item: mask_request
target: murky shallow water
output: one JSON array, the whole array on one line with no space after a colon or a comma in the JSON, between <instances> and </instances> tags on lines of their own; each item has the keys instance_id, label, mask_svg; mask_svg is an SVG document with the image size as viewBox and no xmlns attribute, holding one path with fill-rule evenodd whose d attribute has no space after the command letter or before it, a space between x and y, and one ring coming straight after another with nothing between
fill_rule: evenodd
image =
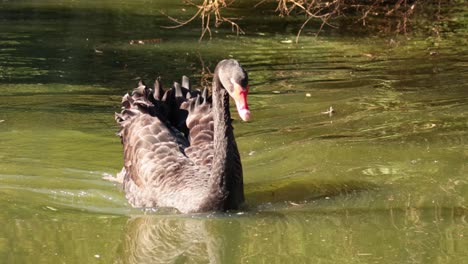
<instances>
[{"instance_id":1,"label":"murky shallow water","mask_svg":"<svg viewBox=\"0 0 468 264\"><path fill-rule=\"evenodd\" d=\"M1 4L0 45L0 175L0 258L7 263L275 263L463 263L467 257L468 236L466 200L468 196L467 167L468 106L466 38L455 35L439 41L436 46L424 40L415 39L394 44L385 39L323 36L317 39L304 37L299 45L281 42L292 37L270 30L262 34L237 38L221 31L213 42L196 43L198 31L191 27L175 31L160 30L159 25L167 22L153 2L139 1L134 3L66 1L57 3L5 2ZM227 57L234 57L243 63L251 78L252 93L249 98L254 120L248 123L235 122L235 131L245 170L247 209L224 214L181 216L170 211L144 212L129 207L120 188L100 177L118 172L122 165L121 148L113 118L123 93L133 88L138 78L153 78L160 73L168 85L188 73L196 83L200 82L201 60L212 69L217 61ZM162 38L163 42L149 45L130 45L129 40ZM337 112L333 115L323 114L331 105Z\"/></svg>"}]
</instances>

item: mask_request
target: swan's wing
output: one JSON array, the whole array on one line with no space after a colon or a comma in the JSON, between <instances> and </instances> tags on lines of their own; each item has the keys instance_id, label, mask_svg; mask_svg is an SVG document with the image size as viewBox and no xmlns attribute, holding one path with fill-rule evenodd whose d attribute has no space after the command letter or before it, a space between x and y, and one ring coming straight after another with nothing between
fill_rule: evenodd
<instances>
[{"instance_id":1,"label":"swan's wing","mask_svg":"<svg viewBox=\"0 0 468 264\"><path fill-rule=\"evenodd\" d=\"M126 94L122 100L122 109L121 113L116 113L115 119L120 125L120 130L118 134L121 138L124 149L124 155L126 174L140 186L143 179L135 172L135 164L141 159L146 161L147 156L153 155L152 160L159 160L158 155L166 154L170 156L179 156L183 157L183 150L189 145L184 135L171 126L169 122L169 112L171 104L162 100L156 95L161 87L155 85L160 82L157 80L155 84L154 91L147 88L141 81L137 88L130 94ZM141 166L145 167L148 162L144 162ZM168 97L166 93L163 97Z\"/></svg>"},{"instance_id":2,"label":"swan's wing","mask_svg":"<svg viewBox=\"0 0 468 264\"><path fill-rule=\"evenodd\" d=\"M183 153L181 146L171 131L159 118L142 114L135 118L122 132L124 151L125 166L127 175L124 182L131 180L139 187L152 184L161 185L166 183L161 182L166 178L176 179L176 176L180 174L179 168L188 166L191 163ZM168 175L169 174L174 174L174 176Z\"/></svg>"},{"instance_id":3,"label":"swan's wing","mask_svg":"<svg viewBox=\"0 0 468 264\"><path fill-rule=\"evenodd\" d=\"M172 88L166 92L162 99L166 104L169 110L168 121L175 129L179 133L184 135L188 142L184 147L184 153L190 161L196 165L211 168L213 157L213 129L214 131L213 121L211 99L208 95L208 90L206 87L202 92L190 90L190 85L188 77L183 76L182 81L182 87L179 83L175 82Z\"/></svg>"},{"instance_id":4,"label":"swan's wing","mask_svg":"<svg viewBox=\"0 0 468 264\"><path fill-rule=\"evenodd\" d=\"M179 144L169 128L156 117L148 115L140 115L122 132L126 141L124 145L125 165L126 176L124 180L124 187L127 199L134 207L174 207L183 212L196 211L201 210L192 206L203 205L203 201L207 196L210 171L207 167L196 165L182 152Z\"/></svg>"},{"instance_id":5,"label":"swan's wing","mask_svg":"<svg viewBox=\"0 0 468 264\"><path fill-rule=\"evenodd\" d=\"M184 203L205 197L205 193L210 172L208 166L200 166L200 162L191 160L191 155L186 155L184 151L188 147L188 142L184 134L172 127L169 121L171 117L166 110L171 108L171 102L167 93L159 100L149 101L147 96L153 93L142 84L131 95L127 94L122 101L122 112L116 115L116 120L121 126L119 134L121 138L124 150L124 167L125 175L123 181L127 197L130 203L137 207L145 207L164 206L175 207L183 210ZM197 180L197 175L208 176ZM185 190L188 185L191 190Z\"/></svg>"},{"instance_id":6,"label":"swan's wing","mask_svg":"<svg viewBox=\"0 0 468 264\"><path fill-rule=\"evenodd\" d=\"M189 140L190 146L185 149L186 154L196 165L211 167L213 159L214 120L213 120L211 100L207 95L207 88L203 92L195 97L188 100L181 105L181 108L187 109L188 113L186 121L186 124L189 131Z\"/></svg>"}]
</instances>

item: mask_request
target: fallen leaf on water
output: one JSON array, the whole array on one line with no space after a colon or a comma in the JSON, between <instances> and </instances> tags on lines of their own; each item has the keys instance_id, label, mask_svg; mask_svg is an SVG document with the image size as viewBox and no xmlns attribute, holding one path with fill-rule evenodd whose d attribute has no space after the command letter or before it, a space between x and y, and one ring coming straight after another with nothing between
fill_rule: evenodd
<instances>
[{"instance_id":1,"label":"fallen leaf on water","mask_svg":"<svg viewBox=\"0 0 468 264\"><path fill-rule=\"evenodd\" d=\"M144 39L136 40L132 40L128 43L131 45L138 44L142 45L144 44L157 43L161 43L162 41L162 39L160 38L155 38L151 39Z\"/></svg>"},{"instance_id":2,"label":"fallen leaf on water","mask_svg":"<svg viewBox=\"0 0 468 264\"><path fill-rule=\"evenodd\" d=\"M320 113L323 114L327 114L331 117L334 113L336 113L335 109L331 106L330 107L327 111L323 112Z\"/></svg>"},{"instance_id":3,"label":"fallen leaf on water","mask_svg":"<svg viewBox=\"0 0 468 264\"><path fill-rule=\"evenodd\" d=\"M45 208L46 208L53 211L57 211L59 210L55 208L50 206L45 206Z\"/></svg>"}]
</instances>

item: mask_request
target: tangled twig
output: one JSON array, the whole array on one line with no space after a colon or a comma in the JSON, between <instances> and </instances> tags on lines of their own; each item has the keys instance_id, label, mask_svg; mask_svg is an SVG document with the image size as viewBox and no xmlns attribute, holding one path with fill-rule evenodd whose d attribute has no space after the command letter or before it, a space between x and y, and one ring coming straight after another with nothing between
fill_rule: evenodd
<instances>
[{"instance_id":1,"label":"tangled twig","mask_svg":"<svg viewBox=\"0 0 468 264\"><path fill-rule=\"evenodd\" d=\"M221 14L221 10L231 5L235 0L228 1L226 0L203 0L202 4L197 4L190 0L186 1L186 3L197 8L198 11L192 17L187 20L183 21L176 19L165 14L170 20L177 24L173 26L164 26L164 28L177 28L185 25L191 22L198 17L201 19L201 26L202 30L199 40L200 42L205 36L207 32L211 40L212 37L211 26L219 27L222 23L227 23L231 25L233 31L237 34L244 34L244 31L240 27L234 20L240 19L238 18L232 18L226 17Z\"/></svg>"},{"instance_id":2,"label":"tangled twig","mask_svg":"<svg viewBox=\"0 0 468 264\"><path fill-rule=\"evenodd\" d=\"M358 14L358 17L353 21L360 22L365 27L372 16L389 17L396 17L396 23L389 23L385 30L391 29L398 33L404 32L406 35L409 25L409 20L420 0L369 0L365 1L359 0L273 0L277 2L276 11L281 17L290 16L304 16L305 18L297 33L295 42L298 43L300 37L308 23L314 19L322 22L315 35L318 36L325 26L336 28L338 27L331 23L331 19L337 18L345 14ZM186 25L199 17L201 21L201 34L199 40L200 41L208 34L211 40L212 36L211 27L218 27L224 23L230 24L234 33L241 34L245 33L236 22L239 18L226 17L222 11L231 6L237 0L183 0L189 5L193 6L197 10L193 16L186 20L182 21L165 14L168 18L177 25L171 26L166 26L163 28L177 28ZM259 0L254 7L255 8L269 0Z\"/></svg>"},{"instance_id":3,"label":"tangled twig","mask_svg":"<svg viewBox=\"0 0 468 264\"><path fill-rule=\"evenodd\" d=\"M299 14L304 14L306 18L298 31L296 38L296 43L298 43L301 34L306 25L313 19L320 19L322 22L316 34L316 36L321 32L325 25L336 28L337 27L329 23L330 19L338 16L346 10L353 10L363 13L357 21L361 21L365 27L367 19L370 14L378 14L377 9L385 6L386 12L382 12L386 17L394 15L398 18L396 30L397 33L403 31L406 35L407 31L409 18L413 13L414 8L417 4L418 0L397 0L391 4L384 0L363 1L355 0L277 0L278 4L276 10L281 16L287 16Z\"/></svg>"}]
</instances>

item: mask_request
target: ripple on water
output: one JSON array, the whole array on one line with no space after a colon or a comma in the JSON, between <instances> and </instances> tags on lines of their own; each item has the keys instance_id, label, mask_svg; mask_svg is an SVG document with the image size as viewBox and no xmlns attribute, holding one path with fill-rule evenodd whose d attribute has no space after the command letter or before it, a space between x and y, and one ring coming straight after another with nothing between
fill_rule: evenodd
<instances>
[{"instance_id":1,"label":"ripple on water","mask_svg":"<svg viewBox=\"0 0 468 264\"><path fill-rule=\"evenodd\" d=\"M330 263L356 262L375 263L427 262L462 263L467 260L466 199L468 191L466 177L467 136L466 49L461 37L437 39L439 47L427 39L413 39L390 46L385 39L321 35L317 39L304 35L299 45L280 42L287 37L275 31L266 37L241 36L237 39L222 36L223 29L219 28L214 41L196 44L197 31L148 30L148 25L158 25L167 20L156 11L168 1L149 6L147 1L33 1L1 3L0 13L6 17L1 22L0 59L0 134L0 223L0 257L7 262L44 263L101 262L105 263L193 262L231 263L234 259L242 262L303 263L319 262ZM253 120L248 123L233 122L243 161L247 207L244 211L223 214L179 215L168 209L143 210L129 208L120 186L102 180L102 175L118 173L122 166L121 148L112 114L118 111L121 95L134 87L136 78L151 79L160 74L170 83L184 74L195 74L194 83L198 86L202 64L212 68L219 59L230 56L239 59L248 70L252 88L249 97ZM162 44L130 46L127 41L137 38L163 38ZM334 114L322 114L331 108L336 109ZM434 57L427 54L436 48Z\"/></svg>"}]
</instances>

